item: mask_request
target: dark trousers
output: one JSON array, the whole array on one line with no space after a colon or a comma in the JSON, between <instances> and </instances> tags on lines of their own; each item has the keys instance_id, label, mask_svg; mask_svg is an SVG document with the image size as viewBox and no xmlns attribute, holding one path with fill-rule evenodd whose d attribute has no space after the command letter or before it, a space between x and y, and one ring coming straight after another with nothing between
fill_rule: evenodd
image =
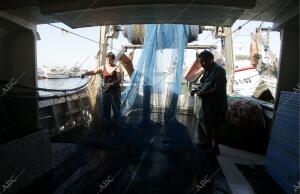
<instances>
[{"instance_id":1,"label":"dark trousers","mask_svg":"<svg viewBox=\"0 0 300 194\"><path fill-rule=\"evenodd\" d=\"M207 134L208 138L210 141L213 140L216 146L217 145L219 144L220 132L221 129L223 124L224 124L225 118L225 112L220 112L213 114L212 114L209 112L204 112L204 124Z\"/></svg>"},{"instance_id":2,"label":"dark trousers","mask_svg":"<svg viewBox=\"0 0 300 194\"><path fill-rule=\"evenodd\" d=\"M214 143L216 147L219 143L219 137L221 125L219 122L218 124L210 125L208 125L206 126L207 134L209 140L214 142Z\"/></svg>"},{"instance_id":3,"label":"dark trousers","mask_svg":"<svg viewBox=\"0 0 300 194\"><path fill-rule=\"evenodd\" d=\"M114 118L117 119L121 116L120 111L121 92L120 87L115 87L117 88L110 89L106 91L102 91L102 97L103 117L108 120L110 119L111 115L111 109L113 109Z\"/></svg>"}]
</instances>

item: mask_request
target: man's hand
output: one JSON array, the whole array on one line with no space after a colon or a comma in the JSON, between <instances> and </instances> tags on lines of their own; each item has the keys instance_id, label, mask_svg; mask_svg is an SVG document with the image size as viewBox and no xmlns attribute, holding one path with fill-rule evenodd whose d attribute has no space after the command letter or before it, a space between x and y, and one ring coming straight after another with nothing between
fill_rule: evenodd
<instances>
[{"instance_id":1,"label":"man's hand","mask_svg":"<svg viewBox=\"0 0 300 194\"><path fill-rule=\"evenodd\" d=\"M80 77L82 78L86 77L86 76L85 72L83 75L82 73Z\"/></svg>"},{"instance_id":2,"label":"man's hand","mask_svg":"<svg viewBox=\"0 0 300 194\"><path fill-rule=\"evenodd\" d=\"M200 97L201 95L202 97L203 92L199 91L195 92L198 94L196 95Z\"/></svg>"},{"instance_id":3,"label":"man's hand","mask_svg":"<svg viewBox=\"0 0 300 194\"><path fill-rule=\"evenodd\" d=\"M194 95L196 92L197 91L192 89L190 92L191 96L195 96Z\"/></svg>"}]
</instances>

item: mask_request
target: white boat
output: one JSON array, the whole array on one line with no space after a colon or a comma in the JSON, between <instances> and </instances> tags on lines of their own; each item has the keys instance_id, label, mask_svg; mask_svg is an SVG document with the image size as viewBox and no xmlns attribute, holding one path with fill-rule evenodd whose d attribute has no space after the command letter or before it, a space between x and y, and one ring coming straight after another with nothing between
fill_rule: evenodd
<instances>
[{"instance_id":1,"label":"white boat","mask_svg":"<svg viewBox=\"0 0 300 194\"><path fill-rule=\"evenodd\" d=\"M239 95L246 96L252 96L256 88L260 82L261 81L261 77L256 69L248 69L236 72L235 72L234 76L233 89L234 93L241 94Z\"/></svg>"},{"instance_id":2,"label":"white boat","mask_svg":"<svg viewBox=\"0 0 300 194\"><path fill-rule=\"evenodd\" d=\"M242 60L236 60L236 64L237 64L234 69L233 93L237 94L250 97L251 96L258 98L264 91L269 90L273 98L275 98L275 96L277 80L275 76L271 74L267 74L264 70L259 71L259 69L252 66L250 60L244 60L246 59Z\"/></svg>"},{"instance_id":3,"label":"white boat","mask_svg":"<svg viewBox=\"0 0 300 194\"><path fill-rule=\"evenodd\" d=\"M37 77L39 80L43 79L47 79L48 77L47 78L47 73L45 68L37 68Z\"/></svg>"},{"instance_id":4,"label":"white boat","mask_svg":"<svg viewBox=\"0 0 300 194\"><path fill-rule=\"evenodd\" d=\"M56 66L58 67L52 67L50 68L48 73L47 74L48 79L64 79L69 78L69 75L67 71L66 67Z\"/></svg>"},{"instance_id":5,"label":"white boat","mask_svg":"<svg viewBox=\"0 0 300 194\"><path fill-rule=\"evenodd\" d=\"M58 73L48 73L47 75L48 79L64 79L69 78L69 75L68 74Z\"/></svg>"},{"instance_id":6,"label":"white boat","mask_svg":"<svg viewBox=\"0 0 300 194\"><path fill-rule=\"evenodd\" d=\"M237 42L233 48L234 52L234 70L233 93L244 96L260 98L264 92L268 91L274 100L275 97L277 80L276 75L276 57L269 48L268 52L263 52L266 47L266 41L262 41L263 39L262 35L257 31L257 36L251 35L250 52L249 51L249 47L247 43ZM252 58L257 54L259 59Z\"/></svg>"},{"instance_id":7,"label":"white boat","mask_svg":"<svg viewBox=\"0 0 300 194\"><path fill-rule=\"evenodd\" d=\"M79 67L75 65L75 66L70 69L69 72L69 76L72 77L80 77L81 75L81 71L80 67Z\"/></svg>"}]
</instances>

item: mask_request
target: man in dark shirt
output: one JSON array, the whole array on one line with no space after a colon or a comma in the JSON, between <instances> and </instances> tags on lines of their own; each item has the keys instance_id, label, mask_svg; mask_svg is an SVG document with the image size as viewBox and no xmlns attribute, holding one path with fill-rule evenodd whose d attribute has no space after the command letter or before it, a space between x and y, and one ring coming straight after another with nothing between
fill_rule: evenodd
<instances>
[{"instance_id":1,"label":"man in dark shirt","mask_svg":"<svg viewBox=\"0 0 300 194\"><path fill-rule=\"evenodd\" d=\"M198 59L201 65L205 70L204 74L200 80L200 86L197 91L197 95L202 98L202 109L204 118L203 119L204 125L206 129L208 137L211 143L211 147L208 151L208 153L219 154L219 149L218 145L219 141L219 134L220 128L223 123L225 119L225 114L227 110L226 76L226 73L223 67L215 63L213 54L210 52L205 50L198 55Z\"/></svg>"}]
</instances>

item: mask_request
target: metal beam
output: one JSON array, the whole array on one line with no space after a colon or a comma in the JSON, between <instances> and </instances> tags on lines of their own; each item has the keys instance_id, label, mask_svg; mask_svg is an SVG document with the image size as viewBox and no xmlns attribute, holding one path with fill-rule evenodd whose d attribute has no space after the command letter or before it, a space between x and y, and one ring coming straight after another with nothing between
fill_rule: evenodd
<instances>
[{"instance_id":1,"label":"metal beam","mask_svg":"<svg viewBox=\"0 0 300 194\"><path fill-rule=\"evenodd\" d=\"M188 49L217 49L217 46L215 45L189 45L185 48ZM127 49L139 49L143 48L143 45L124 45L123 47Z\"/></svg>"},{"instance_id":2,"label":"metal beam","mask_svg":"<svg viewBox=\"0 0 300 194\"><path fill-rule=\"evenodd\" d=\"M49 14L54 14L66 12L79 11L85 10L92 5L92 9L103 8L107 9L108 8L127 6L135 7L136 6L148 6L149 8L153 5L160 5L164 7L164 8L168 8L168 6L175 5L179 5L180 7L188 5L192 1L188 0L146 0L148 1L140 0L130 0L126 1L120 0L116 0L112 1L110 0L94 1L96 2L85 0L50 0L52 1L46 0L40 0L39 5L41 7L42 13ZM241 0L194 0L191 4L198 6L206 6L221 7L225 7L239 9L248 9L253 8L256 4L256 0L239 1Z\"/></svg>"}]
</instances>

